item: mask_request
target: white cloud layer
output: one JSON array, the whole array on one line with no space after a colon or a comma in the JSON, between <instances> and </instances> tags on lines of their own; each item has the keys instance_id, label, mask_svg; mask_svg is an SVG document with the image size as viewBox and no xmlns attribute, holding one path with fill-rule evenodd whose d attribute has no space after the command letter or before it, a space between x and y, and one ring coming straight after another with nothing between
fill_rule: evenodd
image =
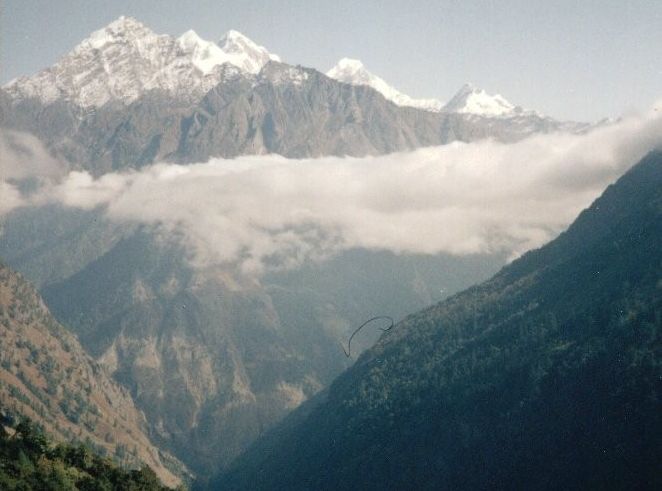
<instances>
[{"instance_id":1,"label":"white cloud layer","mask_svg":"<svg viewBox=\"0 0 662 491\"><path fill-rule=\"evenodd\" d=\"M326 158L291 160L275 156L248 156L232 160L214 159L206 163L187 165L157 164L139 172L108 174L96 179L83 172L72 172L58 184L44 189L30 200L33 205L55 202L79 208L103 207L111 220L151 224L184 239L198 264L238 263L244 271L260 273L265 267L288 267L349 248L385 249L399 253L438 253L467 254L506 251L514 256L546 242L567 226L581 210L645 154L662 143L662 119L654 111L648 117L632 117L583 135L556 134L535 136L514 144L485 141L466 144L460 143L383 156L363 158Z\"/></svg>"}]
</instances>

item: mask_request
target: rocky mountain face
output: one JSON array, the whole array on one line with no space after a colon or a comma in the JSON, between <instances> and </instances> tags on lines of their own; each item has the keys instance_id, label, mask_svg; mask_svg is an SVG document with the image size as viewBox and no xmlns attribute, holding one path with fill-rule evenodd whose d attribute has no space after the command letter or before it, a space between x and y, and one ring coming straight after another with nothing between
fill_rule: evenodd
<instances>
[{"instance_id":1,"label":"rocky mountain face","mask_svg":"<svg viewBox=\"0 0 662 491\"><path fill-rule=\"evenodd\" d=\"M530 112L515 112L512 118L503 118L503 107L478 114L475 110L436 111L439 105L419 104L389 88L386 83L353 64L345 64L330 72L334 79L313 69L279 63L279 58L233 30L218 43L206 41L190 30L177 39L167 35L157 35L134 19L122 18L95 32L54 65L33 76L19 78L4 86L0 94L0 125L36 134L55 154L74 168L90 169L98 174L112 170L141 167L156 161L195 162L214 157L274 153L289 157L380 154L457 141L470 141L490 137L509 142L536 133L563 130L581 131L585 125L559 122ZM474 109L481 94L474 94L468 107ZM480 107L487 107L484 96Z\"/></svg>"},{"instance_id":2,"label":"rocky mountain face","mask_svg":"<svg viewBox=\"0 0 662 491\"><path fill-rule=\"evenodd\" d=\"M0 253L37 283L51 309L79 338L84 347L122 384L145 413L153 440L183 460L201 477L229 463L257 437L295 407L321 390L350 363L341 350L352 330L363 320L380 313L399 318L440 298L442 288L446 296L490 275L506 258L492 256L466 258L409 256L353 250L327 261L248 280L225 268L193 268L184 249L169 238L150 229L109 223L98 210L85 212L50 207L19 210L4 219ZM367 331L353 341L353 352L358 353L374 341L374 333Z\"/></svg>"},{"instance_id":3,"label":"rocky mountain face","mask_svg":"<svg viewBox=\"0 0 662 491\"><path fill-rule=\"evenodd\" d=\"M5 96L1 120L1 125L35 134L60 158L73 168L90 170L97 175L128 168L139 168L157 161L167 161L183 163L205 161L212 157L233 157L246 154L277 154L293 158L339 155L360 156L382 154L457 141L472 141L490 137L506 142L518 140L532 134L552 132L561 129L581 130L584 126L563 123L535 115L523 115L507 119L482 117L470 114L437 113L395 105L371 88L340 83L314 70L270 61L257 75L243 74L226 65L222 70L225 81L210 89L200 101L193 105L171 98L165 92L153 90L128 104L110 102L90 112L60 99L45 107L35 99L15 101Z\"/></svg>"},{"instance_id":4,"label":"rocky mountain face","mask_svg":"<svg viewBox=\"0 0 662 491\"><path fill-rule=\"evenodd\" d=\"M180 455L199 473L214 461L227 462L258 436L260 432L320 389L330 376L315 369L324 359L311 360L301 351L294 349L268 296L251 284L239 284L225 271L194 272L185 262L182 249L161 243L148 234L138 232L126 238L79 273L59 283L43 288L44 295L58 317L67 320L82 342L130 393L146 414L156 441ZM68 298L77 298L74 305Z\"/></svg>"},{"instance_id":5,"label":"rocky mountain face","mask_svg":"<svg viewBox=\"0 0 662 491\"><path fill-rule=\"evenodd\" d=\"M10 413L29 417L60 441L81 441L93 446L99 453L113 457L125 465L138 465L142 462L148 464L167 485L175 485L181 481L177 474L185 470L176 459L154 446L147 434L148 430L144 415L136 408L128 391L117 384L96 361L85 352L74 335L55 321L36 291L17 273L0 263L0 404Z\"/></svg>"},{"instance_id":6,"label":"rocky mountain face","mask_svg":"<svg viewBox=\"0 0 662 491\"><path fill-rule=\"evenodd\" d=\"M245 454L215 486L224 489L479 489L512 488L522 489L659 488L662 432L660 413L662 281L662 152L648 155L583 212L565 233L543 248L527 253L487 282L411 316L387 333L324 393L295 412Z\"/></svg>"}]
</instances>

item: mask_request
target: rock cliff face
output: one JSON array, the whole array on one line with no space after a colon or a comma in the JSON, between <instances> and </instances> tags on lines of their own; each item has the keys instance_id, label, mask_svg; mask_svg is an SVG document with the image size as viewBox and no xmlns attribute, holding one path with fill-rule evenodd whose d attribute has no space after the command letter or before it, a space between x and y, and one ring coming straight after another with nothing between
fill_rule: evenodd
<instances>
[{"instance_id":1,"label":"rock cliff face","mask_svg":"<svg viewBox=\"0 0 662 491\"><path fill-rule=\"evenodd\" d=\"M26 415L41 425L58 440L87 442L103 454L114 457L124 464L137 466L141 461L152 467L165 484L174 485L181 481L177 474L185 469L174 458L156 448L147 435L148 430L144 415L136 408L129 392L112 380L103 367L91 358L83 349L75 337L54 319L35 290L19 275L0 263L0 401L5 409L17 415Z\"/></svg>"},{"instance_id":2,"label":"rock cliff face","mask_svg":"<svg viewBox=\"0 0 662 491\"><path fill-rule=\"evenodd\" d=\"M259 435L295 407L315 394L349 364L340 347L356 324L380 312L398 318L436 298L442 286L449 294L491 274L504 258L401 257L355 250L333 260L293 271L271 273L260 280L245 280L225 268L193 269L183 248L148 229L110 225L98 213L48 209L22 210L6 219L2 252L37 283L53 313L77 334L84 347L126 388L146 416L153 440L179 457L201 476L231 461ZM368 331L353 344L357 353L375 338Z\"/></svg>"},{"instance_id":3,"label":"rock cliff face","mask_svg":"<svg viewBox=\"0 0 662 491\"><path fill-rule=\"evenodd\" d=\"M58 318L66 319L83 343L129 392L145 413L157 441L185 458L198 472L214 460L229 461L265 428L319 389L322 383L313 362L291 347L268 296L254 285L238 283L222 271L195 272L188 267L180 249L162 244L148 235L139 232L122 240L110 251L67 280L42 289Z\"/></svg>"}]
</instances>

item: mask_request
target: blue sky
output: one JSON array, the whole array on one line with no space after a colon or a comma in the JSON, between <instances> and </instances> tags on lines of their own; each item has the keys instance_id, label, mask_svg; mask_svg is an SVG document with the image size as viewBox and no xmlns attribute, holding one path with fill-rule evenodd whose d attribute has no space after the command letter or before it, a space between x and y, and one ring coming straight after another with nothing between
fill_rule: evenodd
<instances>
[{"instance_id":1,"label":"blue sky","mask_svg":"<svg viewBox=\"0 0 662 491\"><path fill-rule=\"evenodd\" d=\"M447 101L463 83L469 81L493 93L498 92L513 102L564 119L593 120L649 107L662 93L662 0L612 1L518 0L506 1L377 1L315 0L251 1L95 0L3 0L0 33L0 82L5 82L17 76L32 73L51 64L89 34L123 14L137 18L157 32L178 35L191 28L207 39L217 40L227 30L236 28L290 63L311 66L325 71L343 56L361 59L368 68L402 91L416 97L436 97Z\"/></svg>"}]
</instances>

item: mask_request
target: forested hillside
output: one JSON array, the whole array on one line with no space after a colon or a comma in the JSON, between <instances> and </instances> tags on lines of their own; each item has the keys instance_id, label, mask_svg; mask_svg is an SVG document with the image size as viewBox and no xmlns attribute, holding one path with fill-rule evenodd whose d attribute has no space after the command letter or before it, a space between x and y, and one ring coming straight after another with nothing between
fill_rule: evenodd
<instances>
[{"instance_id":1,"label":"forested hillside","mask_svg":"<svg viewBox=\"0 0 662 491\"><path fill-rule=\"evenodd\" d=\"M662 484L661 330L662 324L662 152L648 155L580 215L568 231L544 248L528 253L488 281L404 320L333 383L326 395L300 409L235 463L234 469L216 482L215 487L232 489L659 489Z\"/></svg>"},{"instance_id":2,"label":"forested hillside","mask_svg":"<svg viewBox=\"0 0 662 491\"><path fill-rule=\"evenodd\" d=\"M13 427L4 428L8 418L3 414L4 421L0 427L0 489L7 491L20 490L61 491L87 490L158 491L172 489L163 486L154 472L147 466L134 470L126 470L119 467L111 459L101 457L84 445L54 444L36 424L24 418Z\"/></svg>"}]
</instances>

